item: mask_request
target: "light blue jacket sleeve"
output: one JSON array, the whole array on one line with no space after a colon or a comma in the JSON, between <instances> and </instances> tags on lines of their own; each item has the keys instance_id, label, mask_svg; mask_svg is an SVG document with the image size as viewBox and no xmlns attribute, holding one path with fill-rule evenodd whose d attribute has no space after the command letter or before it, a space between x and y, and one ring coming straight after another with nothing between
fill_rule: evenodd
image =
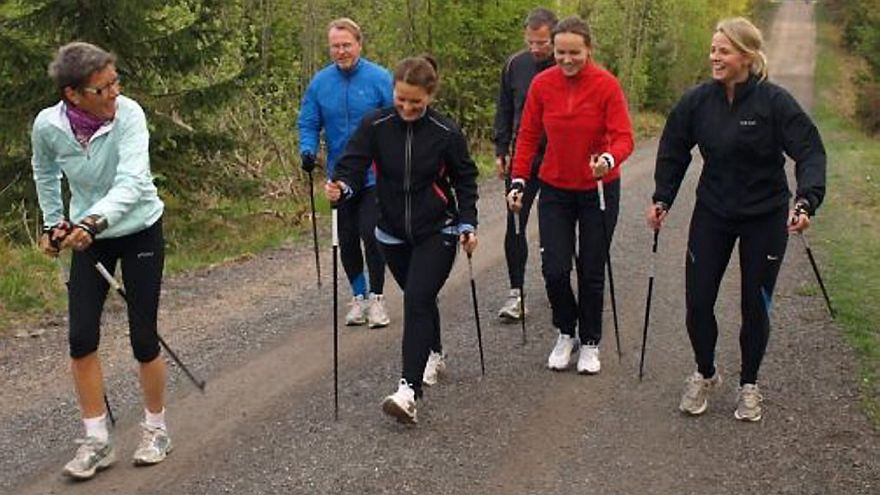
<instances>
[{"instance_id":1,"label":"light blue jacket sleeve","mask_svg":"<svg viewBox=\"0 0 880 495\"><path fill-rule=\"evenodd\" d=\"M89 208L87 215L95 214L105 217L109 225L114 225L141 200L143 191L153 187L149 164L149 134L143 110L139 106L134 108L132 118L125 120L118 143L118 164L111 188L104 197Z\"/></svg>"},{"instance_id":2,"label":"light blue jacket sleeve","mask_svg":"<svg viewBox=\"0 0 880 495\"><path fill-rule=\"evenodd\" d=\"M61 187L62 171L45 140L44 132L47 128L39 126L36 121L31 134L32 144L32 167L38 200L43 216L43 225L47 227L54 225L65 219Z\"/></svg>"},{"instance_id":3,"label":"light blue jacket sleeve","mask_svg":"<svg viewBox=\"0 0 880 495\"><path fill-rule=\"evenodd\" d=\"M319 147L319 142L320 132L323 126L320 107L318 103L318 85L314 79L309 85L303 98L298 121L299 137L299 153L310 152L316 155Z\"/></svg>"}]
</instances>

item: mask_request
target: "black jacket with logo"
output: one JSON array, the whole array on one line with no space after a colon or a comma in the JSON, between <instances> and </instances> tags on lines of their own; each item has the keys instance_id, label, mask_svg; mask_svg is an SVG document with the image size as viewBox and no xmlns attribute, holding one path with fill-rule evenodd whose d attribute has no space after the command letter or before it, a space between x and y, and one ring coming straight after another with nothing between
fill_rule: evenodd
<instances>
[{"instance_id":1,"label":"black jacket with logo","mask_svg":"<svg viewBox=\"0 0 880 495\"><path fill-rule=\"evenodd\" d=\"M697 200L720 217L734 219L764 214L789 203L790 195L784 167L786 154L794 160L797 185L796 197L807 199L811 215L821 203L825 193L826 153L817 128L793 97L781 87L751 75L748 80L737 85L732 103L728 102L723 84L713 81L703 83L688 91L670 113L663 132L656 159L654 200L672 205L692 157L691 150L697 144L704 161L697 191Z\"/></svg>"},{"instance_id":2,"label":"black jacket with logo","mask_svg":"<svg viewBox=\"0 0 880 495\"><path fill-rule=\"evenodd\" d=\"M356 192L362 189L369 166L375 163L377 200L379 208L378 226L381 230L397 238L415 243L446 228L463 224L477 226L477 181L478 171L468 152L465 138L458 126L431 108L419 119L409 122L402 120L394 108L390 107L372 113L364 118L359 127L349 141L344 154L335 167L333 178L347 184Z\"/></svg>"}]
</instances>

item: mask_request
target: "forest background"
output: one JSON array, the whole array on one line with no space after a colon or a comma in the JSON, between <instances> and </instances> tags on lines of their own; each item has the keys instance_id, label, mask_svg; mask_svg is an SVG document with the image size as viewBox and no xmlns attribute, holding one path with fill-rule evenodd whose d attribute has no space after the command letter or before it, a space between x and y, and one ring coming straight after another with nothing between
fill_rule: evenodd
<instances>
[{"instance_id":1,"label":"forest background","mask_svg":"<svg viewBox=\"0 0 880 495\"><path fill-rule=\"evenodd\" d=\"M88 40L116 53L124 93L141 103L147 112L151 135L152 168L166 208L166 235L169 254L168 270L174 272L247 255L289 240L308 225L308 187L306 177L299 170L296 125L300 99L312 75L327 63L326 26L331 19L345 15L358 21L365 31L364 56L389 68L405 56L428 52L438 58L443 83L436 106L461 124L485 172L490 166L492 119L501 66L510 54L523 47L522 22L535 1L503 0L0 0L0 332L63 306L63 289L51 261L33 249L42 226L30 170L30 125L38 110L57 102L58 96L46 74L46 67L57 47L71 40ZM543 3L562 17L576 13L588 20L593 29L596 59L619 77L641 136L658 132L666 112L684 90L707 75L707 47L715 21L729 15L746 15L761 20L774 3L768 0L557 0ZM880 127L880 92L876 84L880 61L880 0L831 0L824 2L844 32L843 43L865 60L856 78L859 102L855 109L862 124L875 133Z\"/></svg>"}]
</instances>

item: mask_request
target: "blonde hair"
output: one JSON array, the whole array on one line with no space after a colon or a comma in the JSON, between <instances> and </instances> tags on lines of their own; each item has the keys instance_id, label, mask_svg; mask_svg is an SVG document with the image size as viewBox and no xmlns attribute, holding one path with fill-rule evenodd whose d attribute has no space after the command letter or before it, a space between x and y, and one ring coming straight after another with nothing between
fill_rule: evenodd
<instances>
[{"instance_id":1,"label":"blonde hair","mask_svg":"<svg viewBox=\"0 0 880 495\"><path fill-rule=\"evenodd\" d=\"M358 43L362 43L362 34L360 26L350 18L344 17L331 21L328 26L328 30L337 29L348 31L353 35Z\"/></svg>"},{"instance_id":2,"label":"blonde hair","mask_svg":"<svg viewBox=\"0 0 880 495\"><path fill-rule=\"evenodd\" d=\"M761 31L752 23L748 19L741 17L729 18L719 21L716 27L716 32L722 33L727 37L737 50L749 57L751 61L750 68L750 72L758 76L761 81L765 80L768 75L768 65L766 56L762 50L764 43L763 37Z\"/></svg>"}]
</instances>

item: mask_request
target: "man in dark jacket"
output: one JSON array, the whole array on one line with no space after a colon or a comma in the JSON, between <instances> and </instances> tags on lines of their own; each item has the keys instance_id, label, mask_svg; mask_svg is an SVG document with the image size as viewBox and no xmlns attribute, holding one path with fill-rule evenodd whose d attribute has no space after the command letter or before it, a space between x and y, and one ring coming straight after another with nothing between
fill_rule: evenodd
<instances>
[{"instance_id":1,"label":"man in dark jacket","mask_svg":"<svg viewBox=\"0 0 880 495\"><path fill-rule=\"evenodd\" d=\"M544 8L536 8L529 13L525 22L525 40L528 47L517 52L508 59L502 71L500 87L497 102L494 129L496 164L499 178L510 181L510 152L513 147L528 89L535 75L554 64L551 33L557 22L556 14ZM537 171L544 155L541 151L533 161L530 179L522 200L523 205L519 215L521 236L517 236L513 215L509 213L504 244L511 290L508 298L498 312L502 321L514 322L522 318L519 288L523 285L525 268L528 252L524 234L532 204L538 190Z\"/></svg>"}]
</instances>

